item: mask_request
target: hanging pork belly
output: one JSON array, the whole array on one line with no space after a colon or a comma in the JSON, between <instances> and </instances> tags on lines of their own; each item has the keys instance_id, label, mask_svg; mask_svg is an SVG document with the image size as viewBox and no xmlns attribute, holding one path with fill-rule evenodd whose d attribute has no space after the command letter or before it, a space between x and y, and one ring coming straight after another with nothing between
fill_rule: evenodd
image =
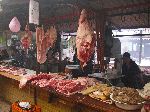
<instances>
[{"instance_id":1,"label":"hanging pork belly","mask_svg":"<svg viewBox=\"0 0 150 112\"><path fill-rule=\"evenodd\" d=\"M51 26L50 29L50 43L51 47L54 47L54 43L56 42L57 36L57 32L55 27Z\"/></svg>"},{"instance_id":2,"label":"hanging pork belly","mask_svg":"<svg viewBox=\"0 0 150 112\"><path fill-rule=\"evenodd\" d=\"M41 64L45 62L46 60L46 47L45 41L44 37L45 39L44 35L45 37L44 33L44 29L41 27L37 27L36 30L36 38L37 52L37 61Z\"/></svg>"},{"instance_id":3,"label":"hanging pork belly","mask_svg":"<svg viewBox=\"0 0 150 112\"><path fill-rule=\"evenodd\" d=\"M93 28L92 27L89 22L88 17L87 11L84 9L83 9L80 16L79 22L79 26L77 31L76 44L77 52L77 56L80 61L81 66L83 66L83 68L90 59L94 52L95 46L95 42L96 40Z\"/></svg>"},{"instance_id":4,"label":"hanging pork belly","mask_svg":"<svg viewBox=\"0 0 150 112\"><path fill-rule=\"evenodd\" d=\"M55 28L56 27L51 26L47 31L45 35L47 42L46 40L46 44L47 48L52 47L53 47L55 42L56 42L57 36L57 32Z\"/></svg>"},{"instance_id":5,"label":"hanging pork belly","mask_svg":"<svg viewBox=\"0 0 150 112\"><path fill-rule=\"evenodd\" d=\"M29 25L27 23L25 30L26 31L24 36L21 38L21 42L23 47L25 50L28 49L31 43L32 34L30 30L29 29Z\"/></svg>"},{"instance_id":6,"label":"hanging pork belly","mask_svg":"<svg viewBox=\"0 0 150 112\"><path fill-rule=\"evenodd\" d=\"M55 27L51 27L51 28L47 30L45 34L44 35L44 31L43 28L36 28L36 38L37 52L37 61L41 64L45 62L47 58L46 56L47 52L50 47L53 47L57 37L57 33Z\"/></svg>"}]
</instances>

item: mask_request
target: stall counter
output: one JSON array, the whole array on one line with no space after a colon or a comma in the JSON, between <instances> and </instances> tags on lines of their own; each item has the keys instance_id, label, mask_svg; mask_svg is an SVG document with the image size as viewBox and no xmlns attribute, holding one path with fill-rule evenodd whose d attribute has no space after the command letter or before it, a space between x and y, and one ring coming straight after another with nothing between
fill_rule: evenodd
<instances>
[{"instance_id":1,"label":"stall counter","mask_svg":"<svg viewBox=\"0 0 150 112\"><path fill-rule=\"evenodd\" d=\"M37 88L37 104L41 106L42 110L42 112L140 112L140 110L132 111L126 111L118 108L113 104L111 105L94 99L88 96L86 96L79 94L72 95L68 97L61 94L58 94L52 91L48 90L39 87L35 87ZM3 73L5 72L0 72L0 90L1 88L0 97L2 97L6 99L6 100L11 102L11 103L24 100L29 101L33 104L34 102L34 87L31 85L30 84L26 85L26 87L22 89L19 89L19 82L21 78L20 76L12 76L11 74Z\"/></svg>"}]
</instances>

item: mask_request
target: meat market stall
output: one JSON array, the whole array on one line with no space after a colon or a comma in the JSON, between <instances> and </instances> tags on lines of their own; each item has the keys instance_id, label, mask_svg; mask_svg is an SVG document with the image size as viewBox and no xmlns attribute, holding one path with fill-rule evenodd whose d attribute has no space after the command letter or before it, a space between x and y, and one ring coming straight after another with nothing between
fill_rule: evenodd
<instances>
[{"instance_id":1,"label":"meat market stall","mask_svg":"<svg viewBox=\"0 0 150 112\"><path fill-rule=\"evenodd\" d=\"M37 77L38 76L32 75L34 76L28 76L31 78L27 79L32 83L28 83L23 89L18 89L19 81L20 83L21 76L13 76L8 73L1 72L1 82L0 80L1 86L0 85L1 91L1 96L5 97L5 99L11 102L14 102L18 100L27 100L32 102L33 104L34 90L34 86L38 87L37 88L37 93L38 100L37 98L38 105L42 106L42 111L45 112L53 111L55 112L59 111L64 112L68 111L71 112L78 112L76 111L85 112L91 112L104 111L109 112L111 108L111 112L118 112L122 111L123 112L128 112L117 107L109 100L106 102L93 98L95 96L91 94L89 94L93 96L91 97L87 95L85 95L89 92L96 91L89 88L89 90L86 90L80 93L72 94L74 95L68 95L76 91L76 92L82 89L84 85L80 85L76 83L70 80L60 80L66 77L58 75L50 74L42 74ZM64 92L65 88L60 87L65 85L65 83L68 83L70 88L71 89L71 85L76 84L77 84L78 89L77 87L76 90L70 90L69 89L66 85L66 88L68 88L68 92ZM86 82L87 80L83 78L79 79L74 79L74 81L80 81L84 84L85 83L90 83L96 83L90 79L86 78L90 81ZM45 83L44 82L44 78L46 79L51 78L51 81L49 82L49 86ZM56 90L53 89L57 87L56 86L55 82L59 80L60 81ZM103 89L107 87L107 85L103 84L99 86L103 87L100 89ZM107 94L109 94L109 88L110 90L109 86L107 91L106 89ZM100 87L97 85L97 87L95 85L95 89ZM24 80L21 85L22 87L22 84L25 84ZM6 81L7 83L8 84L3 85ZM106 96L101 96L102 98ZM138 112L138 110L134 111ZM70 92L69 94L67 93Z\"/></svg>"},{"instance_id":2,"label":"meat market stall","mask_svg":"<svg viewBox=\"0 0 150 112\"><path fill-rule=\"evenodd\" d=\"M80 62L80 66L82 70L87 63L90 59L94 53L96 47L97 58L98 66L100 72L105 72L105 64L104 57L109 55L112 42L112 35L110 30L109 34L111 35L110 38L106 38L105 31L108 24L114 29L138 27L145 27L149 25L149 19L147 16L150 12L146 12L150 5L149 2L141 0L137 0L132 3L132 1L125 2L125 1L114 0L115 2L109 0L102 3L99 1L95 1L85 0L81 1L67 0L58 1L54 0L50 1L44 0L30 0L33 6L29 5L29 1L19 2L15 0L6 0L1 3L6 11L7 12L2 13L2 17L9 15L7 19L3 18L1 23L3 27L1 28L3 31L7 29L8 24L11 31L15 34L20 30L25 30L25 34L21 39L21 45L27 54L33 39L31 36L32 32L28 29L30 29L35 32L36 55L36 59L39 65L45 64L45 63L48 58L47 52L51 49L59 53L59 62L61 62L60 41L60 35L59 33L63 31L68 32L77 32L76 40L77 56ZM43 112L115 112L136 112L140 111L142 107L147 100L149 101L149 89L145 89L140 92L144 96L141 96L137 90L130 88L125 88L113 87L107 84L104 84L94 78L84 77L79 77L71 79L64 73L40 73L40 67L35 69L36 71L31 71L27 69L23 68L16 67L8 65L0 65L0 97L4 98L8 101L12 103L18 101L28 101L33 104L37 104L41 107ZM135 24L128 24L131 17ZM137 22L137 16L139 11L141 16ZM28 20L28 10L29 12L29 19L30 21L26 23ZM144 19L147 18L148 22L140 22L146 20ZM10 7L12 7L14 13L11 12ZM8 18L12 20L9 25ZM148 88L150 84L146 85L146 88ZM18 18L13 17L18 15ZM40 4L40 10L38 8ZM108 42L105 40L111 40ZM107 48L108 52L105 52ZM15 8L20 7L22 8Z\"/></svg>"}]
</instances>

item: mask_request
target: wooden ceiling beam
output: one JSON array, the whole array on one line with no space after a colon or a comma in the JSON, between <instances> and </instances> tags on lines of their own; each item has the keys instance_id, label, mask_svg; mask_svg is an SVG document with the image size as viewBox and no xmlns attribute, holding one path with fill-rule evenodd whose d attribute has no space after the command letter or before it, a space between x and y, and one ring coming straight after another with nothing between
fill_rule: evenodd
<instances>
[{"instance_id":1,"label":"wooden ceiling beam","mask_svg":"<svg viewBox=\"0 0 150 112\"><path fill-rule=\"evenodd\" d=\"M119 13L107 15L110 17L121 16L130 15L137 14L146 13L150 13L149 9L144 9L146 10L133 11L123 13Z\"/></svg>"},{"instance_id":2,"label":"wooden ceiling beam","mask_svg":"<svg viewBox=\"0 0 150 112\"><path fill-rule=\"evenodd\" d=\"M131 4L123 6L116 7L110 8L105 8L102 10L109 11L118 10L122 10L130 8L139 8L144 7L142 8L150 7L150 2L145 2L147 3L143 3Z\"/></svg>"}]
</instances>

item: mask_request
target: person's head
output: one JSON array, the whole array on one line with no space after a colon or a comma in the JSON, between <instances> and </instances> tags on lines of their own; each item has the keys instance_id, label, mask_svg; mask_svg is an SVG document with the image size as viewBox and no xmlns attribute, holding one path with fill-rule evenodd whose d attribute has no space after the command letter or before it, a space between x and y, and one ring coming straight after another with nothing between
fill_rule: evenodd
<instances>
[{"instance_id":1,"label":"person's head","mask_svg":"<svg viewBox=\"0 0 150 112\"><path fill-rule=\"evenodd\" d=\"M67 61L68 59L68 57L65 57L64 60Z\"/></svg>"},{"instance_id":2,"label":"person's head","mask_svg":"<svg viewBox=\"0 0 150 112\"><path fill-rule=\"evenodd\" d=\"M130 60L130 53L126 52L123 54L123 63L125 64L129 64Z\"/></svg>"}]
</instances>

